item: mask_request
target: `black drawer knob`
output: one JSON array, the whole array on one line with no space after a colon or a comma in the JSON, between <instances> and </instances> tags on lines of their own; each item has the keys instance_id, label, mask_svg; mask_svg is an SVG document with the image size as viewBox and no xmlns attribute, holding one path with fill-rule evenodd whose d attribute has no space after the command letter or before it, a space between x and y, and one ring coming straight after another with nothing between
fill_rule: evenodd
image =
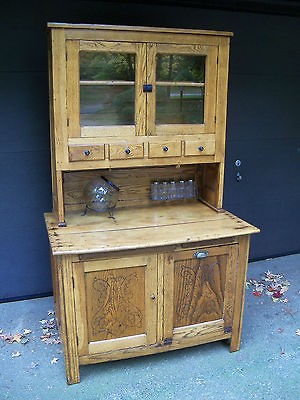
<instances>
[{"instance_id":1,"label":"black drawer knob","mask_svg":"<svg viewBox=\"0 0 300 400\"><path fill-rule=\"evenodd\" d=\"M84 153L87 157L88 156L90 155L90 150L85 150Z\"/></svg>"},{"instance_id":2,"label":"black drawer knob","mask_svg":"<svg viewBox=\"0 0 300 400\"><path fill-rule=\"evenodd\" d=\"M204 147L203 146L199 146L198 149L198 150L202 152L203 150L204 152Z\"/></svg>"},{"instance_id":3,"label":"black drawer knob","mask_svg":"<svg viewBox=\"0 0 300 400\"><path fill-rule=\"evenodd\" d=\"M132 151L128 148L127 149L126 147L125 152L128 156L131 152Z\"/></svg>"},{"instance_id":4,"label":"black drawer knob","mask_svg":"<svg viewBox=\"0 0 300 400\"><path fill-rule=\"evenodd\" d=\"M164 146L163 149L164 152L167 152L169 150L167 146Z\"/></svg>"}]
</instances>

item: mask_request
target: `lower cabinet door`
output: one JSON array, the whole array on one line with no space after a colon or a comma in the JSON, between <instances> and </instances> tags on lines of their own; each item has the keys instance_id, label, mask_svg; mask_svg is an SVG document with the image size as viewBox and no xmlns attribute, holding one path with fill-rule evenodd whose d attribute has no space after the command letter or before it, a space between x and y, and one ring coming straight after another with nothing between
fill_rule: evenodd
<instances>
[{"instance_id":1,"label":"lower cabinet door","mask_svg":"<svg viewBox=\"0 0 300 400\"><path fill-rule=\"evenodd\" d=\"M165 290L164 297L164 344L169 344L183 346L203 343L229 337L232 327L234 298L237 268L237 257L238 245L232 245L186 250L166 254L164 258L164 286Z\"/></svg>"},{"instance_id":2,"label":"lower cabinet door","mask_svg":"<svg viewBox=\"0 0 300 400\"><path fill-rule=\"evenodd\" d=\"M77 262L73 264L75 303L79 356L123 350L139 346L146 346L156 342L157 302L157 256L135 256L124 258L115 258Z\"/></svg>"}]
</instances>

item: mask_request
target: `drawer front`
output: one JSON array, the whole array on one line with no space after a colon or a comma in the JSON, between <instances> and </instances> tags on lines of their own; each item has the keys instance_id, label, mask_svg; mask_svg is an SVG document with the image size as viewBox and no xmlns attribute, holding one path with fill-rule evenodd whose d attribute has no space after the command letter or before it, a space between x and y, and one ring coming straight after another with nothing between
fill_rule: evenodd
<instances>
[{"instance_id":1,"label":"drawer front","mask_svg":"<svg viewBox=\"0 0 300 400\"><path fill-rule=\"evenodd\" d=\"M100 144L102 145L87 146L79 145L69 145L69 161L87 161L100 160L104 160L105 157L104 144Z\"/></svg>"},{"instance_id":2,"label":"drawer front","mask_svg":"<svg viewBox=\"0 0 300 400\"><path fill-rule=\"evenodd\" d=\"M149 143L149 158L166 157L180 157L181 155L181 141L175 141L177 142L156 143Z\"/></svg>"},{"instance_id":3,"label":"drawer front","mask_svg":"<svg viewBox=\"0 0 300 400\"><path fill-rule=\"evenodd\" d=\"M115 160L132 159L143 158L144 156L144 145L142 144L127 145L111 144L109 146L109 159L111 160Z\"/></svg>"},{"instance_id":4,"label":"drawer front","mask_svg":"<svg viewBox=\"0 0 300 400\"><path fill-rule=\"evenodd\" d=\"M185 141L184 152L185 157L186 156L213 155L215 154L215 141L213 140L208 140L210 141L204 140L187 140Z\"/></svg>"}]
</instances>

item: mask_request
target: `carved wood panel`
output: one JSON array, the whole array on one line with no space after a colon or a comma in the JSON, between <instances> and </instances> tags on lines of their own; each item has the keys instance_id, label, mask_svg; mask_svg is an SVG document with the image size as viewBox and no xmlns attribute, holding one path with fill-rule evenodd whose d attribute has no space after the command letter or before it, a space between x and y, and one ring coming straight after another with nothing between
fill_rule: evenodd
<instances>
[{"instance_id":1,"label":"carved wood panel","mask_svg":"<svg viewBox=\"0 0 300 400\"><path fill-rule=\"evenodd\" d=\"M173 323L174 328L216 320L223 318L225 281L226 271L226 255L214 256L202 260L188 259L175 261L174 266L174 316Z\"/></svg>"},{"instance_id":2,"label":"carved wood panel","mask_svg":"<svg viewBox=\"0 0 300 400\"><path fill-rule=\"evenodd\" d=\"M89 342L112 339L145 333L145 272L144 267L139 267L112 269L87 273L86 278L87 314Z\"/></svg>"}]
</instances>

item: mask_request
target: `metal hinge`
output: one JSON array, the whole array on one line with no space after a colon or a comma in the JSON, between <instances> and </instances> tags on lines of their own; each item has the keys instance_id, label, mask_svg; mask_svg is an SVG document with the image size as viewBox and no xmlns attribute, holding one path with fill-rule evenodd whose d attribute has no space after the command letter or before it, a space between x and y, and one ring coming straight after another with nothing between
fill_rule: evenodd
<instances>
[{"instance_id":1,"label":"metal hinge","mask_svg":"<svg viewBox=\"0 0 300 400\"><path fill-rule=\"evenodd\" d=\"M226 327L224 327L224 333L231 333L232 331L232 327L230 326Z\"/></svg>"},{"instance_id":2,"label":"metal hinge","mask_svg":"<svg viewBox=\"0 0 300 400\"><path fill-rule=\"evenodd\" d=\"M165 338L163 341L163 345L171 345L173 340L172 338Z\"/></svg>"}]
</instances>

